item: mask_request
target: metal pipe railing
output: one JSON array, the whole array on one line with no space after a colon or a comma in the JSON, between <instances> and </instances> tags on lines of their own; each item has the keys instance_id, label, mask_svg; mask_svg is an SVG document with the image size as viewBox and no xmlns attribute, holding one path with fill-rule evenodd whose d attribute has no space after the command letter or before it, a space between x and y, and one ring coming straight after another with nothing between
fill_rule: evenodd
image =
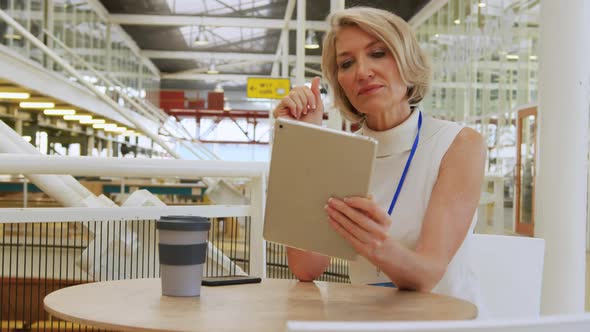
<instances>
[{"instance_id":1,"label":"metal pipe railing","mask_svg":"<svg viewBox=\"0 0 590 332\"><path fill-rule=\"evenodd\" d=\"M81 157L10 154L0 154L0 174L60 174L104 176L145 177L149 178L158 177L174 177L191 178L214 177L251 178L250 184L251 188L249 217L251 217L252 229L250 233L251 248L250 255L251 259L250 266L251 274L258 276L265 276L265 243L262 235L265 198L265 183L268 164L263 162L240 162L209 160L142 159ZM167 207L157 207L162 210ZM125 210L120 210L122 215Z\"/></svg>"},{"instance_id":2,"label":"metal pipe railing","mask_svg":"<svg viewBox=\"0 0 590 332\"><path fill-rule=\"evenodd\" d=\"M148 118L151 117L153 121L161 123L164 129L167 121L170 117L159 109L145 101L139 98L135 98L124 93L121 93L121 97L129 103L138 111ZM78 55L59 39L54 36L50 32L45 29L43 29L44 34L46 35L77 61L87 68L90 72L109 86L113 86L117 85L121 86L125 85L111 75L108 78L102 73L93 68L88 62ZM219 159L215 154L208 149L201 143L197 141L197 146L206 157L204 158L187 146L186 147L196 156L203 159ZM185 135L185 139L188 139L194 142L194 139L186 129L185 127L175 121L172 122L181 133ZM173 132L166 130L168 132L176 138L182 140L182 138L174 136Z\"/></svg>"},{"instance_id":3,"label":"metal pipe railing","mask_svg":"<svg viewBox=\"0 0 590 332\"><path fill-rule=\"evenodd\" d=\"M89 199L97 198L85 187L78 182L70 175L50 175L41 176L37 175L29 176L24 174L48 194L62 203L66 206L80 206L79 202ZM0 133L5 139L0 141L0 153L22 153L34 155L41 155L41 153L31 144L23 140L21 136L14 131L2 121L0 119ZM74 201L70 200L69 196L74 197L77 196ZM63 200L69 201L73 204L67 204ZM70 190L74 192L70 196ZM65 186L68 188L61 188ZM49 190L49 192L44 190Z\"/></svg>"},{"instance_id":4,"label":"metal pipe railing","mask_svg":"<svg viewBox=\"0 0 590 332\"><path fill-rule=\"evenodd\" d=\"M217 177L237 177L256 178L264 176L268 168L268 162L249 162L206 160L153 159L123 158L116 158L59 156L11 154L0 154L0 174L70 174L76 176L113 176L136 177L175 177L188 178Z\"/></svg>"}]
</instances>

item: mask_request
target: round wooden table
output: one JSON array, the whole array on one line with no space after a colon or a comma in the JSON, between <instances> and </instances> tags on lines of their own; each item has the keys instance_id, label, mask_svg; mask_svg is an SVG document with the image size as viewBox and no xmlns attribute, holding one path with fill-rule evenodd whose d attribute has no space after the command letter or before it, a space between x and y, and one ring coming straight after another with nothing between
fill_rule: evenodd
<instances>
[{"instance_id":1,"label":"round wooden table","mask_svg":"<svg viewBox=\"0 0 590 332\"><path fill-rule=\"evenodd\" d=\"M264 279L262 283L230 286L202 287L200 297L183 298L162 296L160 279L132 279L125 280L91 283L64 288L47 295L44 300L45 309L53 315L66 320L102 328L127 331L150 330L190 331L284 331L287 320L328 321L438 320L471 319L477 317L477 307L469 302L450 297L426 293L399 291L393 288L374 286L319 282L299 282L294 280Z\"/></svg>"}]
</instances>

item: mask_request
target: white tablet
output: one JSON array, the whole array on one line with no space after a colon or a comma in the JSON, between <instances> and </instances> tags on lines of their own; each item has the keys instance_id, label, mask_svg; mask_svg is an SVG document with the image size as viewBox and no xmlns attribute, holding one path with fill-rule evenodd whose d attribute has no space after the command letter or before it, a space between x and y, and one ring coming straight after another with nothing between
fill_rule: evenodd
<instances>
[{"instance_id":1,"label":"white tablet","mask_svg":"<svg viewBox=\"0 0 590 332\"><path fill-rule=\"evenodd\" d=\"M367 196L377 148L377 143L374 139L288 119L277 119L275 125L268 186L263 237L267 240L340 258L352 260L356 258L356 252L345 240L330 227L324 207L329 197Z\"/></svg>"}]
</instances>

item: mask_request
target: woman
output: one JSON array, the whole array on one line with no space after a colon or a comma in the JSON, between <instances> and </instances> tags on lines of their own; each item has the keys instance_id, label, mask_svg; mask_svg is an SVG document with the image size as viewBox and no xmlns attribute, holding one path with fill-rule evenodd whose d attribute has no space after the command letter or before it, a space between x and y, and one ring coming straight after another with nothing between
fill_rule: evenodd
<instances>
[{"instance_id":1,"label":"woman","mask_svg":"<svg viewBox=\"0 0 590 332\"><path fill-rule=\"evenodd\" d=\"M369 197L331 197L325 205L327 223L352 245L361 257L350 265L350 279L354 283L395 285L401 289L442 293L478 303L478 281L470 266L468 257L469 235L473 230L484 170L485 148L483 139L475 130L426 116L416 106L423 98L430 84L430 66L408 24L400 18L386 11L370 8L357 7L333 13L328 19L331 27L323 42L323 71L334 92L335 104L348 119L362 122L359 134L372 137L379 141L377 159ZM273 112L274 116L285 116L316 124L321 124L323 108L319 92L319 78L314 78L311 88L297 86L279 104ZM309 282L320 275L329 264L329 257L288 247L289 266L297 278Z\"/></svg>"}]
</instances>

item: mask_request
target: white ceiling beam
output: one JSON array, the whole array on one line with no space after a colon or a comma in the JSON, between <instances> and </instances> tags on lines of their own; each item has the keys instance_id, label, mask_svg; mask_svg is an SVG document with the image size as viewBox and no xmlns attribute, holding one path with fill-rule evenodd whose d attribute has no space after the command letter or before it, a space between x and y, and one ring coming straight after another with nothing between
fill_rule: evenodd
<instances>
[{"instance_id":1,"label":"white ceiling beam","mask_svg":"<svg viewBox=\"0 0 590 332\"><path fill-rule=\"evenodd\" d=\"M435 82L432 84L432 88L460 89L464 89L471 88L486 90L496 90L494 89L503 90L513 90L517 89L517 84L495 83L487 83L465 82Z\"/></svg>"},{"instance_id":2,"label":"white ceiling beam","mask_svg":"<svg viewBox=\"0 0 590 332\"><path fill-rule=\"evenodd\" d=\"M474 66L477 70L491 70L495 71L508 70L525 70L538 71L538 62L520 61L510 61L504 60L506 61L477 61Z\"/></svg>"},{"instance_id":3,"label":"white ceiling beam","mask_svg":"<svg viewBox=\"0 0 590 332\"><path fill-rule=\"evenodd\" d=\"M238 60L243 61L256 60L262 62L271 62L275 61L275 54L263 53L247 53L225 52L213 52L191 51L172 51L150 50L145 50L141 53L146 57L153 59L182 59L201 60L208 61L212 59L219 60ZM305 56L305 63L321 64L321 56ZM296 62L296 56L294 55L289 55L289 62Z\"/></svg>"},{"instance_id":4,"label":"white ceiling beam","mask_svg":"<svg viewBox=\"0 0 590 332\"><path fill-rule=\"evenodd\" d=\"M184 73L182 74L162 74L161 78L164 79L190 80L220 81L231 81L246 82L249 77L263 77L271 78L271 76L252 75L238 74L206 74Z\"/></svg>"},{"instance_id":5,"label":"white ceiling beam","mask_svg":"<svg viewBox=\"0 0 590 332\"><path fill-rule=\"evenodd\" d=\"M183 73L181 74L173 73L171 74L162 74L161 79L186 80L194 80L217 81L231 81L235 82L246 83L247 79L252 77L263 78L277 78L272 76L253 74L210 74L202 73L204 74L194 73ZM315 76L306 76L304 80L309 81L315 77ZM291 81L294 82L294 76L290 76Z\"/></svg>"},{"instance_id":6,"label":"white ceiling beam","mask_svg":"<svg viewBox=\"0 0 590 332\"><path fill-rule=\"evenodd\" d=\"M283 26L279 40L277 44L277 49L275 53L275 60L273 64L271 72L278 72L278 67L279 63L278 61L283 51L285 41L286 43L289 40L285 40L288 36L288 24L290 23L291 19L295 6L295 0L289 0L286 9L283 22ZM286 64L285 67L289 67Z\"/></svg>"},{"instance_id":7,"label":"white ceiling beam","mask_svg":"<svg viewBox=\"0 0 590 332\"><path fill-rule=\"evenodd\" d=\"M166 26L192 26L201 25L211 27L230 27L253 28L276 29L283 29L285 20L279 19L248 18L230 17L195 16L187 15L150 15L128 14L109 14L109 21L112 23L122 25ZM306 21L306 28L318 31L326 31L329 25L324 21ZM288 28L294 31L297 27L296 22L288 22Z\"/></svg>"},{"instance_id":8,"label":"white ceiling beam","mask_svg":"<svg viewBox=\"0 0 590 332\"><path fill-rule=\"evenodd\" d=\"M413 29L416 29L429 18L435 13L437 13L444 5L448 3L448 0L432 0L426 4L418 13L414 14L408 22Z\"/></svg>"},{"instance_id":9,"label":"white ceiling beam","mask_svg":"<svg viewBox=\"0 0 590 332\"><path fill-rule=\"evenodd\" d=\"M249 61L233 62L218 65L216 65L216 69L219 70L225 70L231 68L237 67L241 67L255 65L261 63L263 63L263 61L255 60L247 60ZM209 69L208 65L205 67L195 68L187 70L171 73L172 74L189 74L206 73Z\"/></svg>"}]
</instances>

